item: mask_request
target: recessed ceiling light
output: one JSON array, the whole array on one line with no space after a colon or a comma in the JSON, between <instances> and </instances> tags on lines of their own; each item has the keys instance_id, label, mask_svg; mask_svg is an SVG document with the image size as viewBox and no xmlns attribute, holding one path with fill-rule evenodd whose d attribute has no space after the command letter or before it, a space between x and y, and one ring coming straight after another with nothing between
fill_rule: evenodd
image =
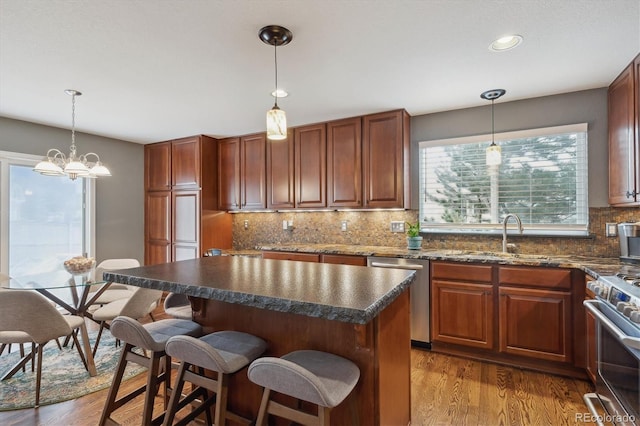
<instances>
[{"instance_id":1,"label":"recessed ceiling light","mask_svg":"<svg viewBox=\"0 0 640 426\"><path fill-rule=\"evenodd\" d=\"M490 44L489 49L493 51L499 52L515 48L523 42L523 37L519 35L508 35L499 38L495 40Z\"/></svg>"},{"instance_id":2,"label":"recessed ceiling light","mask_svg":"<svg viewBox=\"0 0 640 426\"><path fill-rule=\"evenodd\" d=\"M288 92L282 89L278 89L274 91L270 94L274 97L283 98L288 96Z\"/></svg>"}]
</instances>

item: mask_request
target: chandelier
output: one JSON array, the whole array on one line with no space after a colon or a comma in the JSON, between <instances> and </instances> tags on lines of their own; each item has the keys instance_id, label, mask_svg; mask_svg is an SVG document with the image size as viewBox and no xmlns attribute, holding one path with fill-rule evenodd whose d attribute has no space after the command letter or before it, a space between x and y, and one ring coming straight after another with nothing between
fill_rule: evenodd
<instances>
[{"instance_id":1,"label":"chandelier","mask_svg":"<svg viewBox=\"0 0 640 426\"><path fill-rule=\"evenodd\" d=\"M33 170L43 175L50 176L67 176L74 181L77 177L88 178L93 178L111 176L110 170L101 163L98 154L92 152L82 155L78 155L75 142L75 97L83 95L78 90L68 89L64 92L72 97L72 114L71 141L70 152L68 156L59 150L54 148L48 150L46 158L37 164ZM89 161L90 158L95 161Z\"/></svg>"},{"instance_id":2,"label":"chandelier","mask_svg":"<svg viewBox=\"0 0 640 426\"><path fill-rule=\"evenodd\" d=\"M275 90L273 94L275 98L275 104L267 113L266 117L267 133L267 138L271 140L283 140L287 138L287 130L286 115L284 111L279 108L277 103L279 91L277 77L277 47L288 44L293 38L291 31L283 27L276 25L270 25L262 28L259 32L259 38L265 43L274 46L275 76Z\"/></svg>"}]
</instances>

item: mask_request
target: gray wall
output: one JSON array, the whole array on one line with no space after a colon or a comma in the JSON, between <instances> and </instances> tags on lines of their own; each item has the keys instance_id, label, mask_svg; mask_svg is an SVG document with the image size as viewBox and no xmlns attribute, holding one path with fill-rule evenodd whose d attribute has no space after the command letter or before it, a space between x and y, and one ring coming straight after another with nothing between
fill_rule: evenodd
<instances>
[{"instance_id":1,"label":"gray wall","mask_svg":"<svg viewBox=\"0 0 640 426\"><path fill-rule=\"evenodd\" d=\"M136 258L142 263L144 259L144 150L143 145L82 133L76 133L76 144L80 153L96 152L111 171L112 176L98 179L96 183L96 257L98 261L110 258ZM66 154L71 142L70 130L56 128L0 117L0 150L44 156L49 148L57 148Z\"/></svg>"},{"instance_id":2,"label":"gray wall","mask_svg":"<svg viewBox=\"0 0 640 426\"><path fill-rule=\"evenodd\" d=\"M495 103L495 133L501 132L588 122L588 145L589 207L608 207L608 146L607 123L607 88L595 89L537 98L507 102L509 93ZM411 118L412 186L412 207L418 209L418 186L419 182L418 155L418 142L491 133L491 112L490 101L487 106L415 116Z\"/></svg>"}]
</instances>

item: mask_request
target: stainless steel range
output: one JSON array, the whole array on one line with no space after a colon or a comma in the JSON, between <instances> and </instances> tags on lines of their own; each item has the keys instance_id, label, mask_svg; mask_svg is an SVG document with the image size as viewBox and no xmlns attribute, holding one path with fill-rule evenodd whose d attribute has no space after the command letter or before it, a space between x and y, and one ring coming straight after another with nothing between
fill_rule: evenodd
<instances>
[{"instance_id":1,"label":"stainless steel range","mask_svg":"<svg viewBox=\"0 0 640 426\"><path fill-rule=\"evenodd\" d=\"M584 399L598 424L640 425L640 276L619 275L615 276L603 276L589 283L588 287L596 294L596 299L584 301L584 306L597 318L597 366L596 393L585 394ZM596 407L597 403L607 412L603 415Z\"/></svg>"}]
</instances>

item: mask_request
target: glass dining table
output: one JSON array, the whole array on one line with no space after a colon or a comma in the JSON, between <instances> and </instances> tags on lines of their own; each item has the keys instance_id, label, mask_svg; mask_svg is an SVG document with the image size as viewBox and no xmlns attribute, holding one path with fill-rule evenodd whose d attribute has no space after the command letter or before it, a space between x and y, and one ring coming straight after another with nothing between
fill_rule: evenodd
<instances>
[{"instance_id":1,"label":"glass dining table","mask_svg":"<svg viewBox=\"0 0 640 426\"><path fill-rule=\"evenodd\" d=\"M16 277L0 276L0 288L7 290L32 290L38 292L71 314L93 319L88 309L109 286L109 282L93 280L92 274L72 275L61 267L60 269L22 277ZM97 374L90 341L85 326L81 330L84 351L90 376L94 376Z\"/></svg>"}]
</instances>

